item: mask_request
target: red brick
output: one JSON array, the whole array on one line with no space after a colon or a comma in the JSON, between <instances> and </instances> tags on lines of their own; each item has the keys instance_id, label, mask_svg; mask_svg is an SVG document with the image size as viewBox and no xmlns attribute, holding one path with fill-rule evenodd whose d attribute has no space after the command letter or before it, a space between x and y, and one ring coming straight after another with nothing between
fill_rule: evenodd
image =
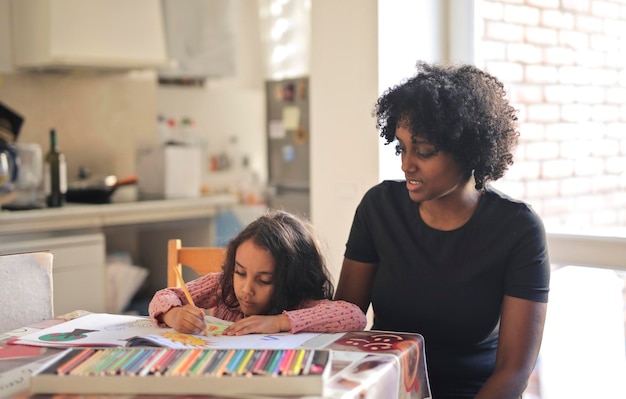
<instances>
[{"instance_id":1,"label":"red brick","mask_svg":"<svg viewBox=\"0 0 626 399\"><path fill-rule=\"evenodd\" d=\"M619 107L615 105L592 105L591 119L594 121L602 121L604 122L615 121L619 119Z\"/></svg>"},{"instance_id":2,"label":"red brick","mask_svg":"<svg viewBox=\"0 0 626 399\"><path fill-rule=\"evenodd\" d=\"M570 178L567 178L560 180L560 195L565 196L569 196L579 194L585 194L589 192L591 188L591 178L587 177L574 177Z\"/></svg>"},{"instance_id":3,"label":"red brick","mask_svg":"<svg viewBox=\"0 0 626 399\"><path fill-rule=\"evenodd\" d=\"M574 165L574 176L599 176L603 174L604 170L604 161L602 158L594 157L584 157L580 158L576 158Z\"/></svg>"},{"instance_id":4,"label":"red brick","mask_svg":"<svg viewBox=\"0 0 626 399\"><path fill-rule=\"evenodd\" d=\"M591 73L588 68L580 66L564 66L559 68L558 73L559 83L566 84L589 84L591 81Z\"/></svg>"},{"instance_id":5,"label":"red brick","mask_svg":"<svg viewBox=\"0 0 626 399\"><path fill-rule=\"evenodd\" d=\"M575 52L573 49L560 47L551 47L547 48L544 48L544 59L546 64L555 65L573 65L575 58Z\"/></svg>"},{"instance_id":6,"label":"red brick","mask_svg":"<svg viewBox=\"0 0 626 399\"><path fill-rule=\"evenodd\" d=\"M540 12L537 8L524 6L512 5L506 5L504 9L504 16L503 21L510 23L514 23L522 25L537 25L540 20Z\"/></svg>"},{"instance_id":7,"label":"red brick","mask_svg":"<svg viewBox=\"0 0 626 399\"><path fill-rule=\"evenodd\" d=\"M575 15L575 30L584 32L593 33L599 33L603 31L604 27L604 21L600 18L587 15Z\"/></svg>"},{"instance_id":8,"label":"red brick","mask_svg":"<svg viewBox=\"0 0 626 399\"><path fill-rule=\"evenodd\" d=\"M526 159L531 160L549 160L557 158L559 153L559 148L558 143L550 142L536 142L532 143L526 143Z\"/></svg>"},{"instance_id":9,"label":"red brick","mask_svg":"<svg viewBox=\"0 0 626 399\"><path fill-rule=\"evenodd\" d=\"M574 161L567 159L557 159L555 156L542 162L541 166L541 170L540 177L543 179L562 179L570 177L574 175Z\"/></svg>"},{"instance_id":10,"label":"red brick","mask_svg":"<svg viewBox=\"0 0 626 399\"><path fill-rule=\"evenodd\" d=\"M590 120L592 111L591 106L582 104L566 104L561 107L561 114L562 120L572 122L577 122L586 121Z\"/></svg>"},{"instance_id":11,"label":"red brick","mask_svg":"<svg viewBox=\"0 0 626 399\"><path fill-rule=\"evenodd\" d=\"M583 159L590 156L589 140L568 140L560 143L560 156L564 158L573 159Z\"/></svg>"},{"instance_id":12,"label":"red brick","mask_svg":"<svg viewBox=\"0 0 626 399\"><path fill-rule=\"evenodd\" d=\"M620 12L620 5L614 2L604 1L594 1L591 3L591 7L590 11L591 15L603 17L612 18L616 17Z\"/></svg>"},{"instance_id":13,"label":"red brick","mask_svg":"<svg viewBox=\"0 0 626 399\"><path fill-rule=\"evenodd\" d=\"M591 154L594 156L609 158L607 157L613 157L619 155L619 141L615 140L597 138L599 139L592 140L590 144Z\"/></svg>"},{"instance_id":14,"label":"red brick","mask_svg":"<svg viewBox=\"0 0 626 399\"><path fill-rule=\"evenodd\" d=\"M572 99L580 103L591 104L600 104L605 102L606 98L606 92L605 88L594 86L581 86L576 88L575 93L573 93Z\"/></svg>"},{"instance_id":15,"label":"red brick","mask_svg":"<svg viewBox=\"0 0 626 399\"><path fill-rule=\"evenodd\" d=\"M581 32L569 31L561 31L559 34L559 43L560 45L574 49L578 51L589 48L589 35L585 33Z\"/></svg>"},{"instance_id":16,"label":"red brick","mask_svg":"<svg viewBox=\"0 0 626 399\"><path fill-rule=\"evenodd\" d=\"M518 43L514 43L507 46L507 60L513 62L518 62L524 64L534 64L541 63L543 59L543 53L541 47L535 45Z\"/></svg>"},{"instance_id":17,"label":"red brick","mask_svg":"<svg viewBox=\"0 0 626 399\"><path fill-rule=\"evenodd\" d=\"M587 13L590 9L590 5L591 1L589 0L561 0L561 9L571 11L582 12Z\"/></svg>"},{"instance_id":18,"label":"red brick","mask_svg":"<svg viewBox=\"0 0 626 399\"><path fill-rule=\"evenodd\" d=\"M564 12L552 10L544 10L541 14L541 24L545 27L565 29L574 29L574 18L572 14Z\"/></svg>"},{"instance_id":19,"label":"red brick","mask_svg":"<svg viewBox=\"0 0 626 399\"><path fill-rule=\"evenodd\" d=\"M572 99L574 99L576 95L576 87L573 85L546 85L544 88L544 93L546 102L551 103L562 104L566 104L571 103Z\"/></svg>"},{"instance_id":20,"label":"red brick","mask_svg":"<svg viewBox=\"0 0 626 399\"><path fill-rule=\"evenodd\" d=\"M528 121L533 122L558 122L561 118L561 110L558 105L550 104L537 104L533 105L529 105L527 108Z\"/></svg>"},{"instance_id":21,"label":"red brick","mask_svg":"<svg viewBox=\"0 0 626 399\"><path fill-rule=\"evenodd\" d=\"M558 75L559 71L558 67L545 65L529 65L525 67L525 77L527 82L535 84L540 83L546 84L556 83L559 77Z\"/></svg>"},{"instance_id":22,"label":"red brick","mask_svg":"<svg viewBox=\"0 0 626 399\"><path fill-rule=\"evenodd\" d=\"M485 21L485 39L492 39L516 43L522 42L524 38L524 31L522 26L500 22Z\"/></svg>"}]
</instances>

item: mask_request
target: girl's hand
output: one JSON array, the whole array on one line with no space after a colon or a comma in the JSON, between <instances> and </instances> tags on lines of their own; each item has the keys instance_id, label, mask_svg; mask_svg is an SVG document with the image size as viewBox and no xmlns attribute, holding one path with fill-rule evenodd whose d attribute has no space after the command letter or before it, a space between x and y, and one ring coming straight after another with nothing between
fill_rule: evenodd
<instances>
[{"instance_id":1,"label":"girl's hand","mask_svg":"<svg viewBox=\"0 0 626 399\"><path fill-rule=\"evenodd\" d=\"M242 335L254 333L261 333L265 334L282 332L291 330L291 323L289 318L285 314L268 316L266 315L253 315L238 321L229 326L223 331L223 335Z\"/></svg>"},{"instance_id":2,"label":"girl's hand","mask_svg":"<svg viewBox=\"0 0 626 399\"><path fill-rule=\"evenodd\" d=\"M206 328L205 318L205 313L204 309L198 308L192 305L188 304L181 307L174 307L172 308L162 316L163 322L169 326L182 333L190 333L195 334L202 333Z\"/></svg>"}]
</instances>

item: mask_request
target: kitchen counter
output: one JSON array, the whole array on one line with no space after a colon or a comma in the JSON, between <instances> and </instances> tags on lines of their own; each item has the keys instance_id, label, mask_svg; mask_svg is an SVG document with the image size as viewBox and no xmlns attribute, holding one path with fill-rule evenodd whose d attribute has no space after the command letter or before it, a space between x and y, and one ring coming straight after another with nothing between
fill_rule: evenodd
<instances>
[{"instance_id":1,"label":"kitchen counter","mask_svg":"<svg viewBox=\"0 0 626 399\"><path fill-rule=\"evenodd\" d=\"M167 240L178 237L187 246L210 246L216 244L216 216L240 205L236 196L225 194L196 198L157 200L102 204L80 204L70 203L63 207L17 211L0 210L0 254L49 250L54 254L53 273L54 307L56 315L78 308L94 312L111 311L110 304L116 302L114 298L119 287L110 282L107 265L107 254L128 254L134 265L148 269L148 275L142 286L144 296L150 297L157 290L166 286Z\"/></svg>"},{"instance_id":2,"label":"kitchen counter","mask_svg":"<svg viewBox=\"0 0 626 399\"><path fill-rule=\"evenodd\" d=\"M238 203L237 197L226 194L195 198L158 200L103 204L76 204L72 203L60 208L51 208L22 211L0 211L0 235L44 232L106 227L144 223L173 221L189 219L212 217L221 209L230 207Z\"/></svg>"}]
</instances>

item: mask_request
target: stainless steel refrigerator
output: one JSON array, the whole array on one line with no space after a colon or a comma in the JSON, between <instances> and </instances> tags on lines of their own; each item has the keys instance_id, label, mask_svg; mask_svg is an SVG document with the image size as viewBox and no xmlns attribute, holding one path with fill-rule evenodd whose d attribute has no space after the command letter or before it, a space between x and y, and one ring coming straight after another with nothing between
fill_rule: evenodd
<instances>
[{"instance_id":1,"label":"stainless steel refrigerator","mask_svg":"<svg viewBox=\"0 0 626 399\"><path fill-rule=\"evenodd\" d=\"M308 78L304 77L274 81L266 81L266 88L268 169L268 207L276 209L282 209L297 214L306 218L310 218L310 185L309 166L310 156Z\"/></svg>"}]
</instances>

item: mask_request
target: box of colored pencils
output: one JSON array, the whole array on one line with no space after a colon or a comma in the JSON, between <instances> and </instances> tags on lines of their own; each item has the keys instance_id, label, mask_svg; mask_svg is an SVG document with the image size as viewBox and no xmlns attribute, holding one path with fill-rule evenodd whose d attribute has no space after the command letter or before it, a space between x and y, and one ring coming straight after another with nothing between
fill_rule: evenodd
<instances>
[{"instance_id":1,"label":"box of colored pencils","mask_svg":"<svg viewBox=\"0 0 626 399\"><path fill-rule=\"evenodd\" d=\"M331 367L331 354L330 350L296 349L196 349L135 348L124 347L120 348L69 348L53 359L31 376L31 392L36 393L119 394L179 394L188 395L211 394L319 395L323 395L324 383L329 375Z\"/></svg>"}]
</instances>

